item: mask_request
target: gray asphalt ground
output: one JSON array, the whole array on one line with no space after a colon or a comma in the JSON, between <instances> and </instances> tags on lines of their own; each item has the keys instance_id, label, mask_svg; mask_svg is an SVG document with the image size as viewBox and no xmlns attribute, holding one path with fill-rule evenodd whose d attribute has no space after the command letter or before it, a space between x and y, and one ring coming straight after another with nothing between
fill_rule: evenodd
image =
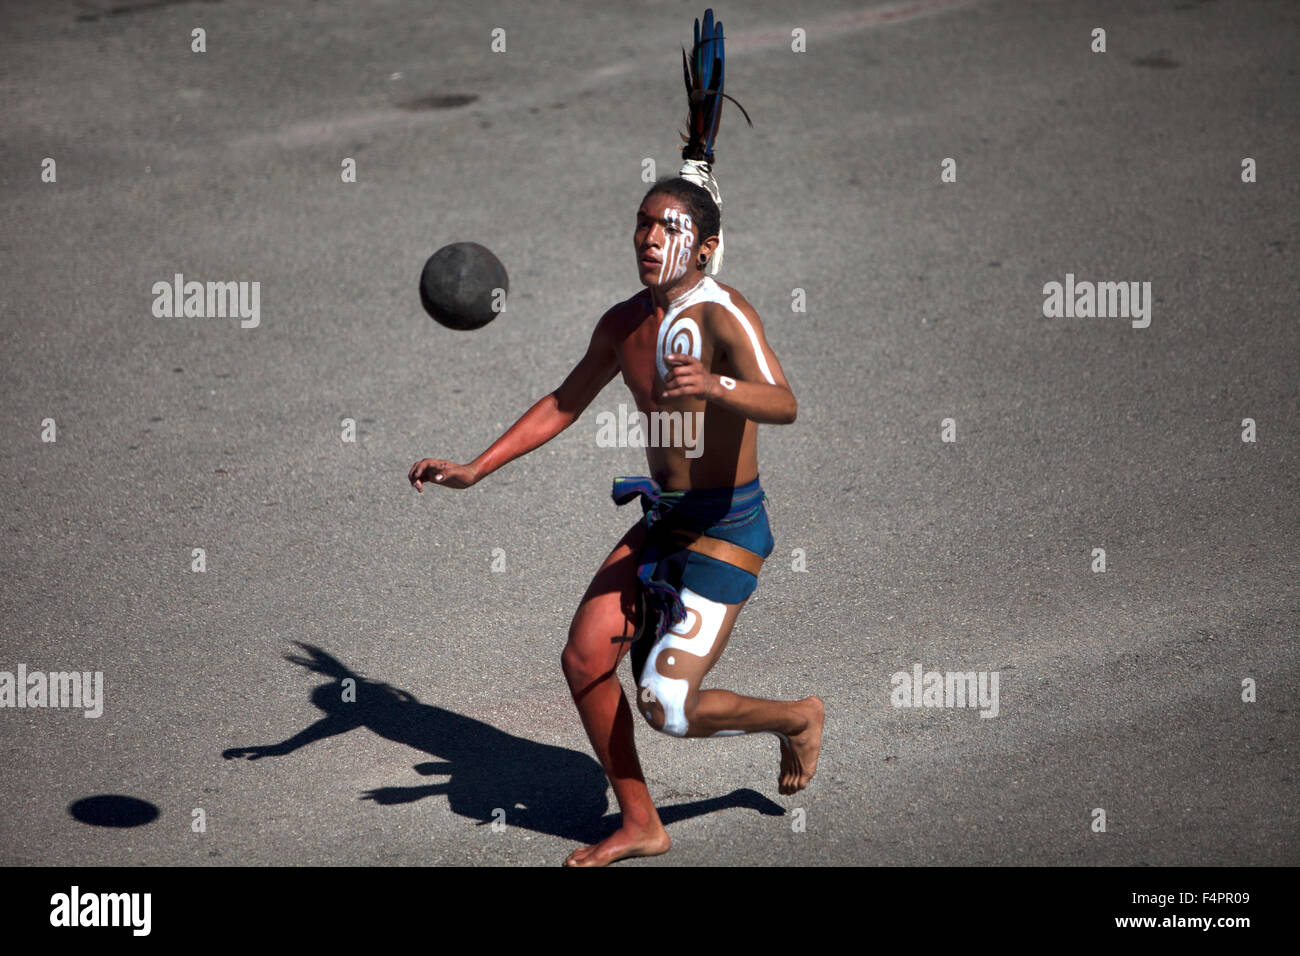
<instances>
[{"instance_id":1,"label":"gray asphalt ground","mask_svg":"<svg viewBox=\"0 0 1300 956\"><path fill-rule=\"evenodd\" d=\"M641 451L596 446L596 414L632 399L616 380L568 432L469 491L411 490L406 470L425 455L469 461L570 371L603 309L639 290L630 239L646 156L671 173L685 106L678 53L702 4L323 2L4 2L0 20L0 352L3 364L0 669L103 671L103 717L65 709L0 709L0 862L7 864L555 864L617 819L558 665L571 615L592 573L639 512L610 503L611 478L646 473ZM669 856L630 864L1294 864L1300 861L1297 765L1297 303L1300 5L1280 2L1013 2L791 5L770 1L719 7L729 38L729 89L755 117L752 131L727 107L717 151L727 248L722 277L755 304L800 402L796 424L760 430L760 463L777 543L713 682L758 697L824 697L828 713L820 772L805 793L777 795L777 744L770 736L683 742L637 725L642 764L675 843ZM415 284L426 256L459 239L487 244L511 272L507 311L482 331L455 334L422 313ZM185 278L261 282L260 327L231 318L154 318L152 284ZM999 673L1000 713L892 707L892 673L924 669ZM1152 282L1153 320L1043 317L1043 284L1077 278ZM73 802L103 793L139 797L160 811L147 826L108 829L73 818ZM342 703L340 680L357 678L358 702ZM1107 52L1090 52L1092 28L1106 28ZM191 572L191 548L206 549L207 572ZM1242 158L1256 160L1258 182L1241 182ZM206 29L206 53L190 52L193 28ZM356 159L357 183L341 182L343 158ZM956 159L957 182L939 181L945 157ZM807 30L807 52L791 51L793 28Z\"/></svg>"}]
</instances>

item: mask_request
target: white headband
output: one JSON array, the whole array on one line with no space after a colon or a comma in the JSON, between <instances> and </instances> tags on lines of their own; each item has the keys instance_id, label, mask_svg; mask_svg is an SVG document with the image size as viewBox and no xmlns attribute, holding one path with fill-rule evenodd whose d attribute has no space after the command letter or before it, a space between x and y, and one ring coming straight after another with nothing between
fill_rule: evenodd
<instances>
[{"instance_id":1,"label":"white headband","mask_svg":"<svg viewBox=\"0 0 1300 956\"><path fill-rule=\"evenodd\" d=\"M721 199L717 183L711 172L710 166L706 161L686 159L679 173L680 177L704 188L709 192L720 212L721 208ZM720 224L718 235L718 245L705 270L707 275L716 275L720 271L723 255L723 232Z\"/></svg>"}]
</instances>

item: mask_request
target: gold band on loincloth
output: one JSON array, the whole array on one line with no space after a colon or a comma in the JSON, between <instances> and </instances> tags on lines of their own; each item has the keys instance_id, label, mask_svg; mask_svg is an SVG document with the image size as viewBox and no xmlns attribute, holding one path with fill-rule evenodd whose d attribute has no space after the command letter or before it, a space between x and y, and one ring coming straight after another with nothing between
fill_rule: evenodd
<instances>
[{"instance_id":1,"label":"gold band on loincloth","mask_svg":"<svg viewBox=\"0 0 1300 956\"><path fill-rule=\"evenodd\" d=\"M733 566L750 573L757 577L764 561L763 556L725 540L706 536L698 532L683 528L672 530L672 536L675 543L684 548Z\"/></svg>"}]
</instances>

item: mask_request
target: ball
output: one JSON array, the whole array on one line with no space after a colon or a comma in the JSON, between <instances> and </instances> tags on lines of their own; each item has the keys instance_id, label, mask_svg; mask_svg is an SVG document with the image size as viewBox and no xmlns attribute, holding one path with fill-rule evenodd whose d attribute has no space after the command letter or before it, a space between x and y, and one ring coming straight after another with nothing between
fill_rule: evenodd
<instances>
[{"instance_id":1,"label":"ball","mask_svg":"<svg viewBox=\"0 0 1300 956\"><path fill-rule=\"evenodd\" d=\"M508 277L504 266L492 252L480 244L471 242L458 242L441 247L424 264L419 285L420 298L425 311L436 321L449 329L468 330L480 328L492 321L503 308L508 290Z\"/></svg>"}]
</instances>

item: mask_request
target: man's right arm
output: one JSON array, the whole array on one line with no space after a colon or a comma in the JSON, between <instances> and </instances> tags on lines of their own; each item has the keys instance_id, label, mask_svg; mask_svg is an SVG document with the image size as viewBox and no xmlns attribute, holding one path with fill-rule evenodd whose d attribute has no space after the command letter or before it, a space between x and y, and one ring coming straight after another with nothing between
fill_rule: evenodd
<instances>
[{"instance_id":1,"label":"man's right arm","mask_svg":"<svg viewBox=\"0 0 1300 956\"><path fill-rule=\"evenodd\" d=\"M618 306L605 313L595 327L585 354L558 388L538 401L506 432L470 464L477 482L511 461L540 447L576 421L591 402L619 371L612 329Z\"/></svg>"}]
</instances>

